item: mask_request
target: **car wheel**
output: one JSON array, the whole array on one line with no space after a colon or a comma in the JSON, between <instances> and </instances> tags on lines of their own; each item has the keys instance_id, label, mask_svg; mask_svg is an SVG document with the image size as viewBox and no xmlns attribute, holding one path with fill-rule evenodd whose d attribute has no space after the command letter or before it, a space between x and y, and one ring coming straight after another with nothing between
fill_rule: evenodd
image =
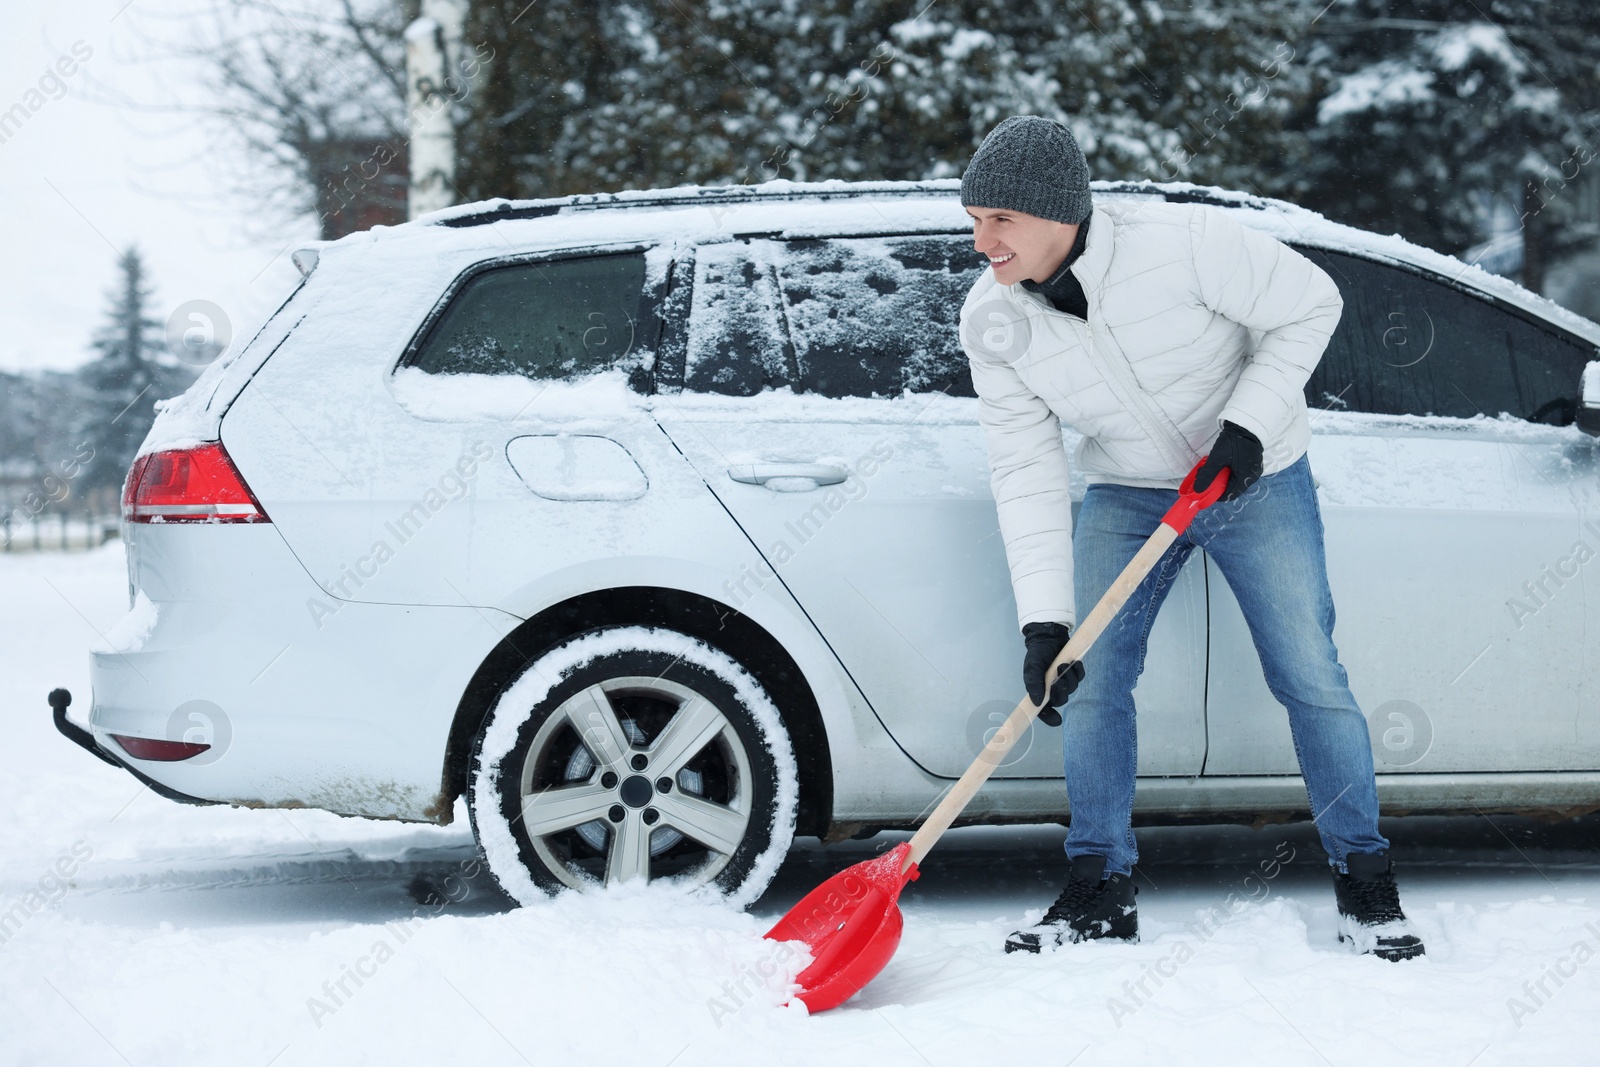
<instances>
[{"instance_id":1,"label":"car wheel","mask_svg":"<svg viewBox=\"0 0 1600 1067\"><path fill-rule=\"evenodd\" d=\"M739 906L748 906L766 888L792 841L798 793L796 765L790 740L775 705L757 681L725 653L681 632L625 626L589 632L550 649L503 689L480 731L469 776L468 811L488 867L506 893L524 905L564 889L586 890L644 880L713 887Z\"/></svg>"}]
</instances>

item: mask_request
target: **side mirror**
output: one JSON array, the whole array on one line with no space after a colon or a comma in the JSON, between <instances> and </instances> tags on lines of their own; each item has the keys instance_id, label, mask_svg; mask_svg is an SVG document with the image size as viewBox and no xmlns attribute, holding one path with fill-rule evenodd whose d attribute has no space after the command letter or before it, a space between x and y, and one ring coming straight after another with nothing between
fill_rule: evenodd
<instances>
[{"instance_id":1,"label":"side mirror","mask_svg":"<svg viewBox=\"0 0 1600 1067\"><path fill-rule=\"evenodd\" d=\"M1600 436L1600 360L1588 362L1581 376L1580 394L1576 422L1580 429L1590 434Z\"/></svg>"}]
</instances>

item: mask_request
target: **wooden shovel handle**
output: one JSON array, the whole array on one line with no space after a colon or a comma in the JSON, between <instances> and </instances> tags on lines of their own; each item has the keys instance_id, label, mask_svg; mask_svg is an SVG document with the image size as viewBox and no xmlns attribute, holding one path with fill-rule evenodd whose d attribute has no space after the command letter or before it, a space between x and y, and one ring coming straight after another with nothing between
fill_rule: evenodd
<instances>
[{"instance_id":1,"label":"wooden shovel handle","mask_svg":"<svg viewBox=\"0 0 1600 1067\"><path fill-rule=\"evenodd\" d=\"M1061 666L1082 658L1179 535L1186 530L1193 518L1221 495L1228 479L1229 469L1223 468L1202 493L1193 492L1193 483L1200 464L1196 465L1184 482L1177 502L1076 630L1045 673L1047 688ZM1041 708L1025 696L958 781L912 837L905 869L919 863L947 830L1033 722Z\"/></svg>"}]
</instances>

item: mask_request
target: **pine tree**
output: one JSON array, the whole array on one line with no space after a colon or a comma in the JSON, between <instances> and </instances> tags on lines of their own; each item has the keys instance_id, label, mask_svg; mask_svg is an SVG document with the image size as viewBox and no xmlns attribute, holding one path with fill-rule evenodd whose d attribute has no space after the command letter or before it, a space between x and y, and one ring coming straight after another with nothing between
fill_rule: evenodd
<instances>
[{"instance_id":1,"label":"pine tree","mask_svg":"<svg viewBox=\"0 0 1600 1067\"><path fill-rule=\"evenodd\" d=\"M131 247L119 259L121 278L108 294L109 304L105 322L90 344L99 355L81 368L76 375L84 394L75 422L78 444L93 449L93 457L86 464L80 480L85 489L120 486L136 452L153 422L155 401L182 391L192 379L191 373L166 352L162 324L150 314L153 291L138 249Z\"/></svg>"}]
</instances>

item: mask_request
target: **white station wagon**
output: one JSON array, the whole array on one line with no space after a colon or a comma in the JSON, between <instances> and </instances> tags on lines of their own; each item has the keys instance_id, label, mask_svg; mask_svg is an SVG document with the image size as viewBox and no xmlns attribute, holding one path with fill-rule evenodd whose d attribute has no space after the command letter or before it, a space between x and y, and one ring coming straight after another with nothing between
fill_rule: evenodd
<instances>
[{"instance_id":1,"label":"white station wagon","mask_svg":"<svg viewBox=\"0 0 1600 1067\"><path fill-rule=\"evenodd\" d=\"M463 794L493 875L517 899L645 877L712 883L743 904L761 893L796 833L834 839L918 822L1016 702L1021 646L957 313L980 269L955 181L688 189L469 205L296 252L303 280L267 323L163 409L128 479L124 507L131 613L94 655L88 731L66 715L67 693L51 696L62 731L173 799L445 823ZM1600 543L1600 328L1503 280L1393 238L1352 230L1290 205L1190 186L1097 184L1096 197L1202 202L1293 244L1330 273L1344 294L1344 317L1307 389L1342 659L1370 722L1385 812L1578 812L1600 809ZM1239 609L1221 575L1202 557L1185 568L1156 626L1140 687L1139 820L1266 821L1308 817L1284 712L1268 692ZM1037 724L965 814L969 823L1065 821L1059 734Z\"/></svg>"}]
</instances>

